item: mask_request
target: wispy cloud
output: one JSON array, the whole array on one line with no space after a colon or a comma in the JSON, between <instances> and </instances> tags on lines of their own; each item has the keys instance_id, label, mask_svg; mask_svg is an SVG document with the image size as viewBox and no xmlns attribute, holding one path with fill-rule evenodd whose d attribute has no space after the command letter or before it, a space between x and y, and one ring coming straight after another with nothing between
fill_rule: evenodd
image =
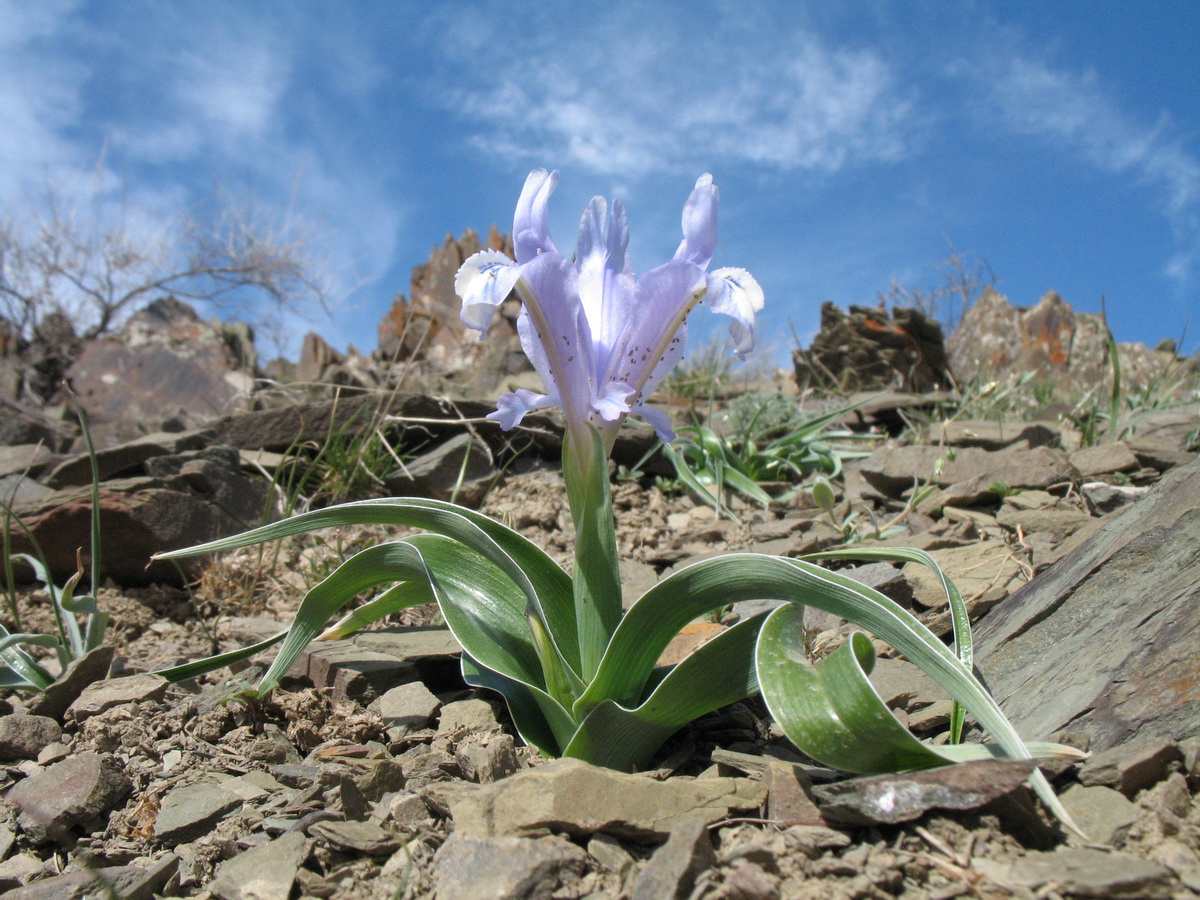
<instances>
[{"instance_id":1,"label":"wispy cloud","mask_svg":"<svg viewBox=\"0 0 1200 900\"><path fill-rule=\"evenodd\" d=\"M477 146L510 158L541 160L551 158L611 175L630 177L657 171L689 171L716 163L750 163L777 171L809 170L828 174L856 161L898 159L908 151L906 128L912 100L883 58L872 50L831 45L796 25L774 21L748 42L737 38L745 7L736 14L709 9L686 21L656 13L655 5L628 4L589 19L585 28L571 15L544 19L535 33L518 26L522 16L475 19L471 41L455 40L460 23L448 18L440 23L441 46L452 63L472 63L465 86L443 93L447 106L469 121Z\"/></svg>"},{"instance_id":2,"label":"wispy cloud","mask_svg":"<svg viewBox=\"0 0 1200 900\"><path fill-rule=\"evenodd\" d=\"M1156 202L1171 224L1177 245L1164 267L1163 274L1178 284L1191 282L1200 267L1200 160L1188 148L1165 112L1150 121L1128 113L1106 92L1095 72L1070 72L1040 60L1018 56L984 69L983 76L990 107L998 112L1003 125L1018 133L1045 139L1103 173L1129 177L1155 194Z\"/></svg>"}]
</instances>

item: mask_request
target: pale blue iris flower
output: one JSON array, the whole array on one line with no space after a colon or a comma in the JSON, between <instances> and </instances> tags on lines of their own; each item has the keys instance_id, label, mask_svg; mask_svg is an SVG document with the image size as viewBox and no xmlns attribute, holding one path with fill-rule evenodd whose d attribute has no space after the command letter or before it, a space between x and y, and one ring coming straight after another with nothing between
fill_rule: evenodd
<instances>
[{"instance_id":1,"label":"pale blue iris flower","mask_svg":"<svg viewBox=\"0 0 1200 900\"><path fill-rule=\"evenodd\" d=\"M604 197L594 197L583 214L574 260L565 259L557 249L548 231L547 205L559 176L539 168L528 175L514 218L513 239L516 261L495 250L480 251L465 261L456 276L455 289L463 300L462 321L470 328L486 332L496 307L515 289L523 305L517 324L523 349L542 378L546 395L522 389L501 397L491 416L507 431L532 410L554 406L562 407L570 429L584 422L595 426L609 449L626 414L636 414L651 423L664 442L675 438L666 414L645 404L645 400L681 359L686 343L686 317L705 296L712 311L730 316L734 351L741 357L753 347L754 317L763 305L763 290L744 269L726 268L706 272L716 247L718 192L710 174L701 175L683 209L683 239L672 260L635 278L627 255L628 225L623 205L614 199L610 217Z\"/></svg>"}]
</instances>

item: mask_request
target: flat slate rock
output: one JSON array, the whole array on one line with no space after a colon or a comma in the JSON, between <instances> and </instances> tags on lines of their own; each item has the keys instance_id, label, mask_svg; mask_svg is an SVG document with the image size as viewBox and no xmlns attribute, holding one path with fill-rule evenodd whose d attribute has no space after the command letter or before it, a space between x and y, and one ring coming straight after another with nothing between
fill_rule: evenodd
<instances>
[{"instance_id":1,"label":"flat slate rock","mask_svg":"<svg viewBox=\"0 0 1200 900\"><path fill-rule=\"evenodd\" d=\"M758 809L766 799L767 791L762 782L741 778L672 779L662 782L595 766L565 757L489 785L433 784L422 793L428 804L452 817L457 833L481 835L525 834L547 828L577 836L603 832L632 839L662 840L682 821L695 818L710 824L738 810Z\"/></svg>"},{"instance_id":2,"label":"flat slate rock","mask_svg":"<svg viewBox=\"0 0 1200 900\"><path fill-rule=\"evenodd\" d=\"M1041 739L1067 726L1088 736L1093 751L1104 750L1135 738L1170 737L1179 739L1200 733L1200 555L1200 461L1169 472L1148 495L1104 523L1093 535L1056 564L993 608L975 632L976 660L990 688L1019 732L1028 739Z\"/></svg>"}]
</instances>

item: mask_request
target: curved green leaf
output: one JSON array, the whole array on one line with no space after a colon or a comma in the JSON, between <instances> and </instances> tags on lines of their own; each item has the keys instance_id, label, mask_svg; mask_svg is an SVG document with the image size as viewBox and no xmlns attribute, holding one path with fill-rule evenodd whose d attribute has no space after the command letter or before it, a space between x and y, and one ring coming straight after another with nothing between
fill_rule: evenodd
<instances>
[{"instance_id":1,"label":"curved green leaf","mask_svg":"<svg viewBox=\"0 0 1200 900\"><path fill-rule=\"evenodd\" d=\"M359 552L344 562L332 573L308 591L300 604L278 654L256 688L261 693L267 693L275 688L305 647L316 638L331 616L358 594L391 582L414 580L430 581L431 577L416 547L404 540L374 546Z\"/></svg>"},{"instance_id":2,"label":"curved green leaf","mask_svg":"<svg viewBox=\"0 0 1200 900\"><path fill-rule=\"evenodd\" d=\"M699 717L755 693L759 689L754 660L754 645L767 614L763 613L740 622L700 646L659 680L643 703L631 709L605 700L590 711L565 749L563 755L579 758L595 764L628 771L644 766L663 743L680 728Z\"/></svg>"},{"instance_id":3,"label":"curved green leaf","mask_svg":"<svg viewBox=\"0 0 1200 900\"><path fill-rule=\"evenodd\" d=\"M830 559L856 559L892 562L915 562L931 569L940 582L948 601L954 640L954 649L960 660L969 669L973 669L973 639L968 610L956 585L944 573L933 557L927 552L916 548L894 547L858 547L853 549L827 551L805 555L799 558L805 560ZM951 743L960 743L964 721L964 708L956 699L951 720Z\"/></svg>"},{"instance_id":4,"label":"curved green leaf","mask_svg":"<svg viewBox=\"0 0 1200 900\"><path fill-rule=\"evenodd\" d=\"M946 765L946 759L918 740L890 712L866 677L874 667L875 655L870 639L862 632L852 632L847 643L813 666L808 660L804 646L803 608L787 605L774 610L763 627L756 650L756 662L763 696L770 712L789 739L807 755L828 766L850 772L874 774Z\"/></svg>"},{"instance_id":5,"label":"curved green leaf","mask_svg":"<svg viewBox=\"0 0 1200 900\"><path fill-rule=\"evenodd\" d=\"M429 582L407 581L395 585L353 610L318 636L316 640L337 640L345 638L366 626L398 611L420 605L437 602Z\"/></svg>"},{"instance_id":6,"label":"curved green leaf","mask_svg":"<svg viewBox=\"0 0 1200 900\"><path fill-rule=\"evenodd\" d=\"M355 524L399 525L421 528L458 540L499 566L524 592L544 621L566 666L576 673L580 671L579 642L576 624L571 578L543 550L516 532L475 511L443 501L414 498L385 498L352 502L309 512L230 537L158 555L154 558L182 558L239 548L322 528Z\"/></svg>"}]
</instances>

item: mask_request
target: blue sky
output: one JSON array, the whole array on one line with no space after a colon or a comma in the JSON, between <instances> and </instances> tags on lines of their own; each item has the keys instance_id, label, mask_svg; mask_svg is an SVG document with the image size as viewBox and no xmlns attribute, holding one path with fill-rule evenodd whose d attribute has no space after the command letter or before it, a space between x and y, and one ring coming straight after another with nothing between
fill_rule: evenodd
<instances>
[{"instance_id":1,"label":"blue sky","mask_svg":"<svg viewBox=\"0 0 1200 900\"><path fill-rule=\"evenodd\" d=\"M949 245L986 259L1009 300L1027 306L1053 288L1078 310L1098 311L1103 294L1117 340L1153 343L1188 331L1183 350L1200 348L1200 2L755 2L374 2L96 2L0 0L0 207L29 205L45 180L108 204L128 203L148 227L222 186L277 209L292 208L320 227L322 253L348 287L334 317L296 323L290 351L309 327L338 347L374 348L376 323L417 264L450 232L497 223L507 231L524 176L537 165L562 171L550 221L560 246L571 247L582 207L593 194L621 197L630 213L633 265L640 272L670 257L679 240L679 211L697 175L710 170L721 190L721 239L714 265L748 267L766 290L761 343L783 354L791 325L804 340L812 336L821 302L870 303L894 281L932 287Z\"/></svg>"}]
</instances>

